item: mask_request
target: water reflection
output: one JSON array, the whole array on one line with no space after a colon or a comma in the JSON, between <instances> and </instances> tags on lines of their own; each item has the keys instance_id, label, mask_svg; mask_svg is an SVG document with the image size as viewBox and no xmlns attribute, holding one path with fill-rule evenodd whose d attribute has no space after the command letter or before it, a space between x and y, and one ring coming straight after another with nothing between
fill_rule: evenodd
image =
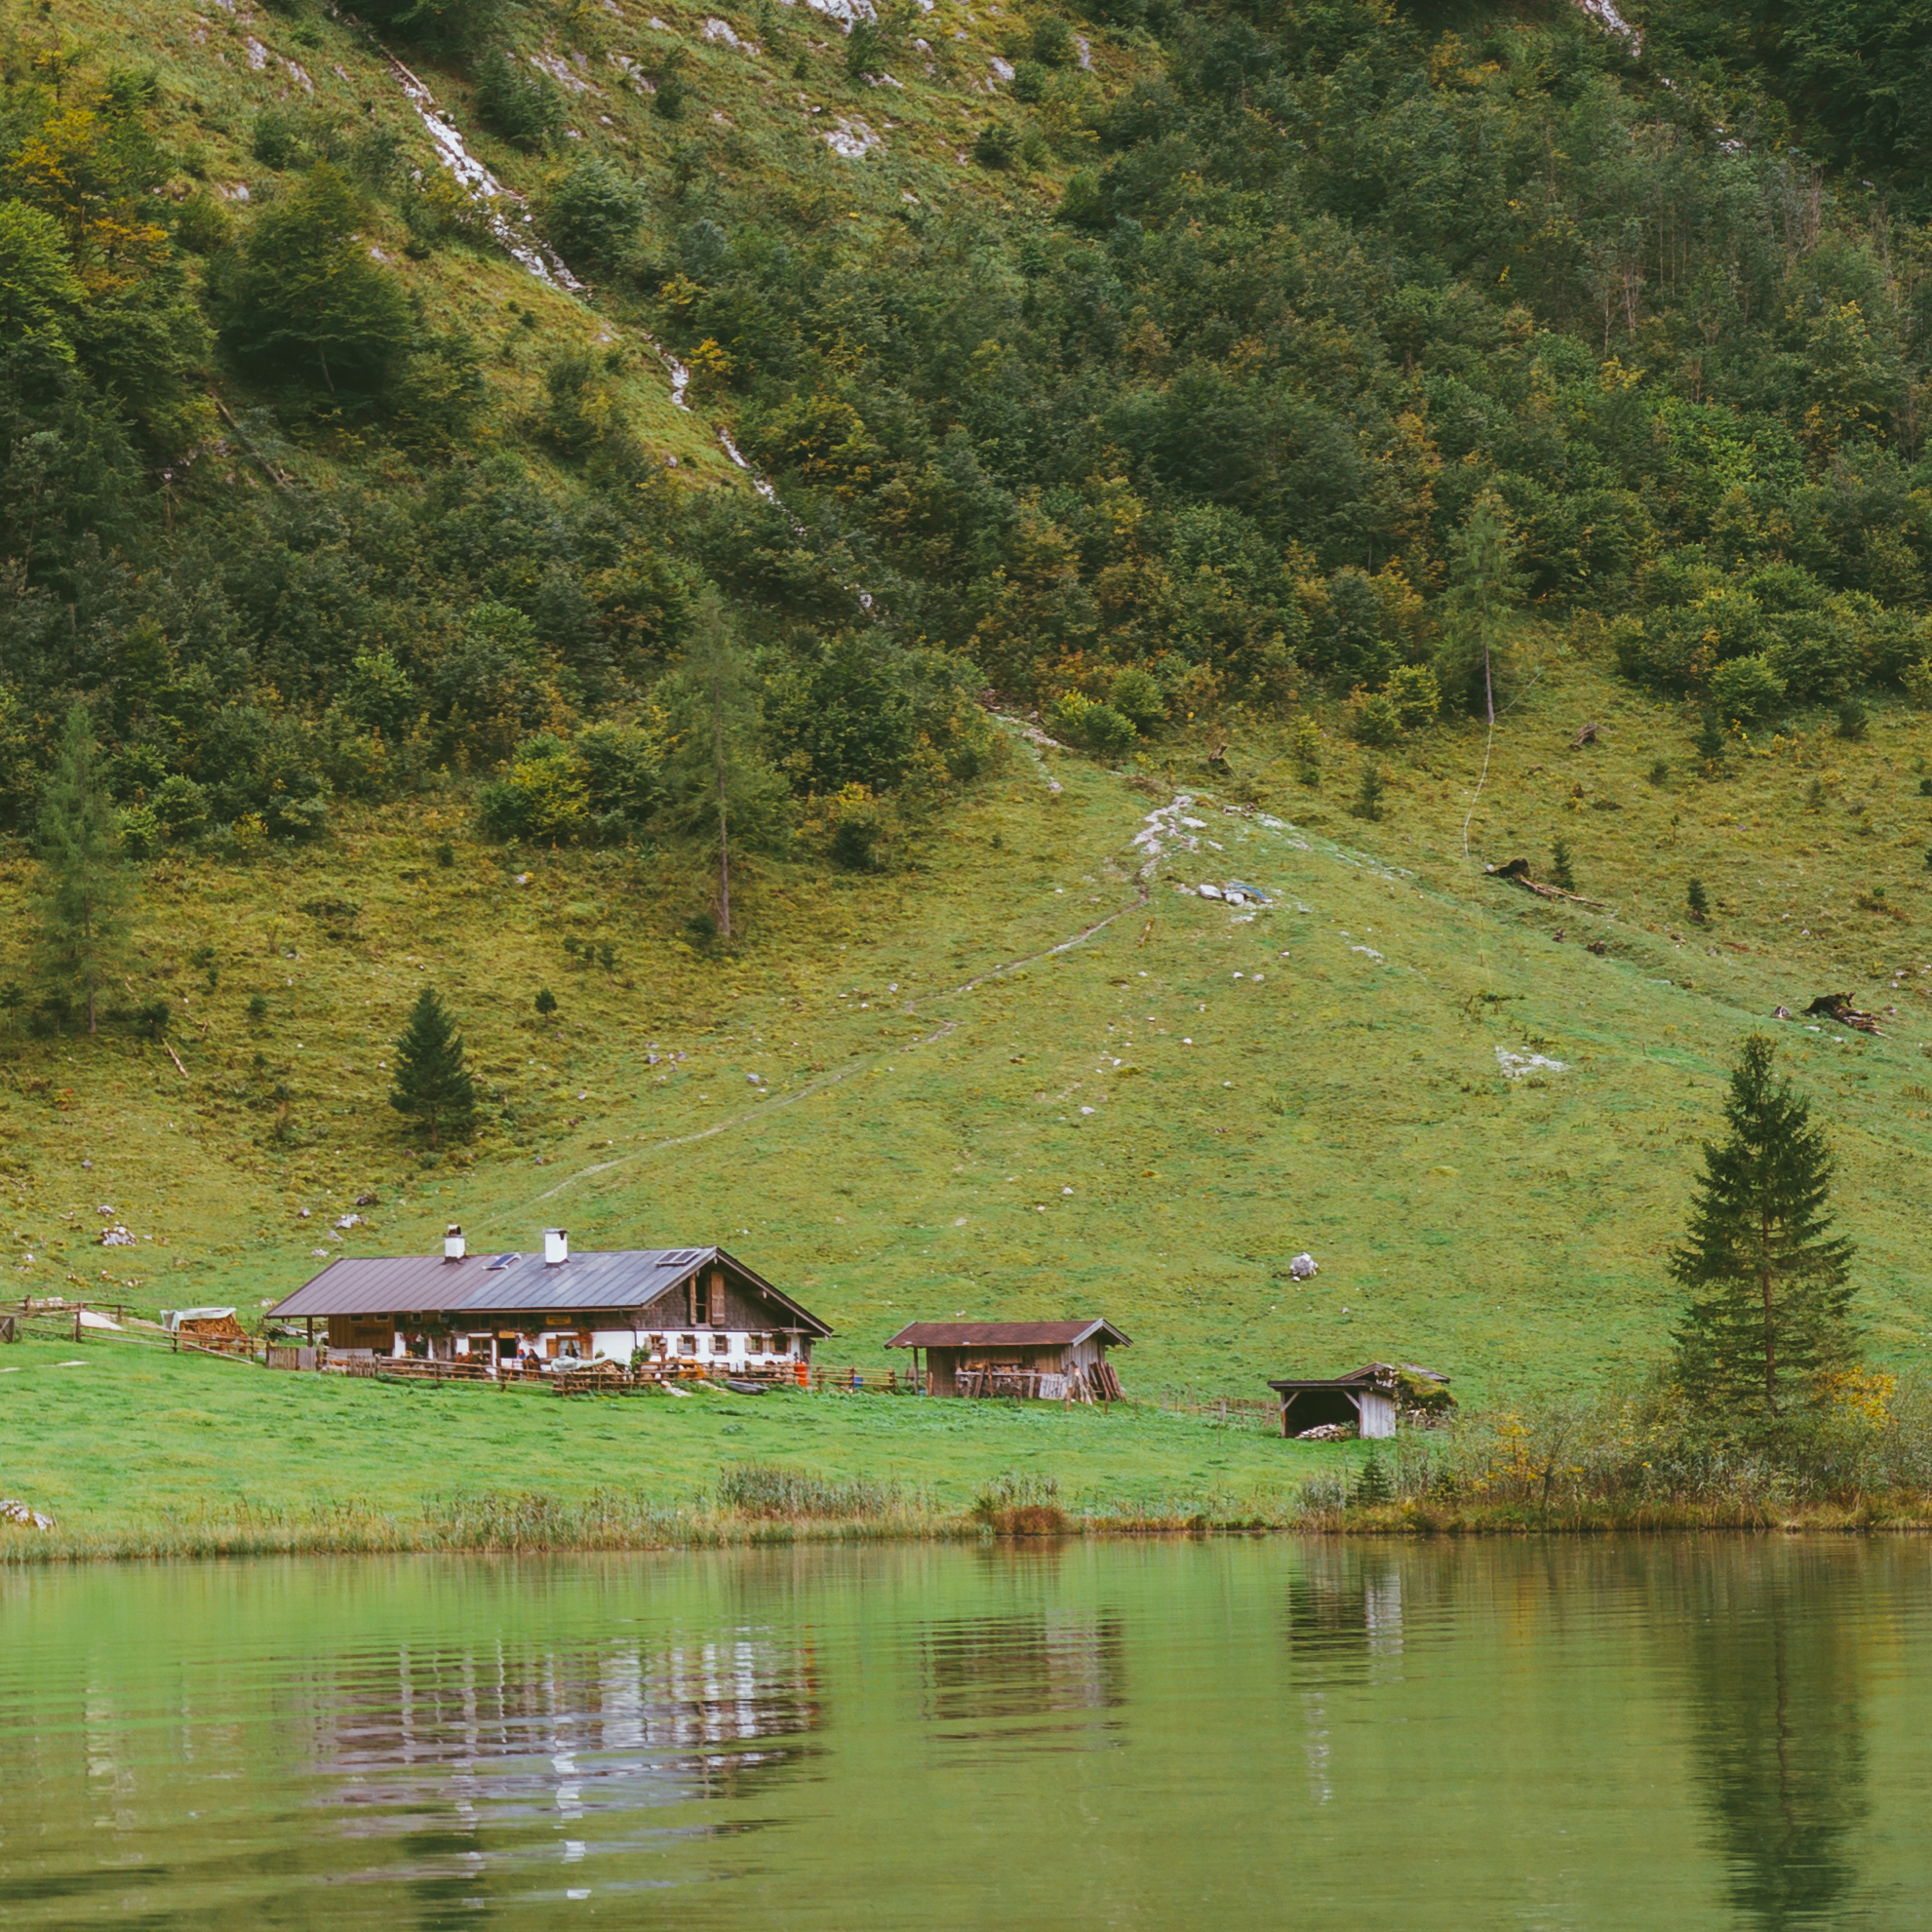
<instances>
[{"instance_id":1,"label":"water reflection","mask_svg":"<svg viewBox=\"0 0 1932 1932\"><path fill-rule=\"evenodd\" d=\"M315 1769L340 1784L328 1802L451 1805L467 1817L487 1802L500 1817L540 1808L572 1821L597 1810L738 1794L755 1774L770 1775L799 1758L820 1721L820 1692L812 1650L751 1634L667 1642L617 1640L580 1649L400 1649L388 1656L364 1658L358 1670L328 1684L320 1708L328 1715L313 1743ZM304 1684L294 1708L315 1710L318 1685Z\"/></svg>"},{"instance_id":2,"label":"water reflection","mask_svg":"<svg viewBox=\"0 0 1932 1932\"><path fill-rule=\"evenodd\" d=\"M1745 1924L1771 1932L1836 1921L1860 1875L1850 1839L1869 1812L1861 1697L1868 1626L1855 1609L1863 1594L1867 1554L1863 1546L1730 1546L1679 1563L1675 1638L1684 1661L1695 1759L1718 1849L1725 1856L1728 1897Z\"/></svg>"},{"instance_id":3,"label":"water reflection","mask_svg":"<svg viewBox=\"0 0 1932 1932\"><path fill-rule=\"evenodd\" d=\"M1297 1682L1321 1683L1387 1678L1389 1672L1371 1670L1373 1660L1399 1660L1403 1649L1403 1575L1398 1552L1329 1543L1309 1547L1286 1582L1286 1631L1291 1672Z\"/></svg>"}]
</instances>

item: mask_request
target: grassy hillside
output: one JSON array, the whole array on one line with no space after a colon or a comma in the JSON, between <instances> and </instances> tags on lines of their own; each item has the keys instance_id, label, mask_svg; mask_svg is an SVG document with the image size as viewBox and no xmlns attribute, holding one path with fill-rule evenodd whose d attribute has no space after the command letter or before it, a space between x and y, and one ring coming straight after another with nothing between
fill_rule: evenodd
<instances>
[{"instance_id":1,"label":"grassy hillside","mask_svg":"<svg viewBox=\"0 0 1932 1932\"><path fill-rule=\"evenodd\" d=\"M691 888L671 863L566 850L510 857L464 841L459 818L367 816L329 847L242 868L182 860L159 868L144 915L145 970L183 1005L182 1078L152 1044L16 1041L7 1109L20 1287L252 1305L285 1291L330 1252L423 1249L454 1218L478 1246L527 1246L553 1220L582 1245L723 1241L798 1292L841 1330L834 1354L869 1361L888 1331L914 1316L1106 1312L1133 1336L1125 1382L1258 1394L1262 1376L1394 1357L1441 1366L1472 1396L1588 1379L1651 1358L1676 1301L1662 1268L1738 1037L1837 989L1884 1015L1880 1040L1797 1023L1774 1028L1841 1150L1843 1207L1877 1353L1913 1360L1932 1318L1914 1252L1928 1115L1922 943L1930 802L1918 790L1932 730L1916 712L1885 713L1859 743L1819 732L1734 753L1706 777L1675 719L1608 684L1597 665L1552 641L1535 686L1503 726L1463 860L1462 827L1484 749L1479 731L1443 729L1393 762L1380 823L1348 815L1360 755L1335 740L1318 791L1256 737L1214 778L1197 752L1129 776L1061 753L1017 757L886 880L769 866L745 887L745 939L729 959L693 953L682 932ZM385 1106L384 1053L419 985L433 981L454 1005L491 1093L493 1120L474 1145L439 1163L416 1157ZM1560 835L1600 912L1549 905L1480 874L1479 861L1545 856ZM1134 833L1183 786L1203 828L1150 868L1142 904ZM1251 921L1184 887L1234 877L1274 896ZM137 1257L89 1245L105 1206L142 1238ZM610 940L616 970L573 967L566 935ZM1687 880L1702 878L1715 909L1703 927L1683 911ZM329 1226L366 1191L381 1201L340 1238ZM1307 1247L1322 1273L1297 1287L1286 1262ZM1502 1052L1562 1062L1507 1077ZM547 984L561 1004L545 1022L531 1001ZM1603 726L1595 746L1568 748L1586 720ZM217 985L187 961L212 947Z\"/></svg>"},{"instance_id":2,"label":"grassy hillside","mask_svg":"<svg viewBox=\"0 0 1932 1932\"><path fill-rule=\"evenodd\" d=\"M39 217L43 364L8 365L0 808L24 830L54 721L89 703L131 816L148 811L128 1007L166 995L171 1051L124 1022L94 1042L48 1036L21 843L0 852L6 1186L20 1291L265 1306L335 1251L420 1249L457 1218L478 1245L526 1246L554 1220L581 1245L723 1241L827 1316L855 1360L915 1315L1107 1313L1133 1336L1126 1386L1256 1394L1265 1373L1423 1360L1474 1397L1592 1379L1653 1358L1675 1303L1663 1263L1740 1032L1836 990L1886 1013L1882 1040L1794 1022L1779 1035L1835 1134L1873 1349L1911 1361L1929 1331L1912 1245L1922 1203L1928 728L1898 693L1932 690L1932 486L1921 450L1932 250L1847 180L1812 179L1747 81L1681 87L1567 10L1440 26L1420 11L966 10L891 13L851 38L810 7L490 9L488 45L382 45L319 6L193 13L82 0L12 16L4 184ZM717 588L758 671L763 756L802 837L740 870L732 946L701 938L712 887L658 793L681 654ZM314 228L394 329L366 394L263 350L274 236L357 184L353 234ZM387 1048L424 983L456 1009L490 1101L476 1141L427 1161L385 1104ZM477 787L520 750L558 772L607 727L637 753L632 791L486 843ZM1468 719L1473 608L1520 592L1494 752ZM450 125L523 202L498 208L547 266L520 267L437 158ZM1041 749L963 702L986 681L1079 725L1106 758ZM167 218L128 271L76 156ZM1520 855L1546 877L1560 837L1588 904L1543 902L1480 870ZM520 145L485 96L499 55L557 125ZM1439 672L1449 702L1379 753L1360 746ZM873 811L888 870L835 865L836 828ZM1235 877L1272 897L1252 919L1191 888ZM1348 809L1371 759L1388 777L1379 820ZM783 504L756 496L720 428L772 474ZM1870 729L1838 736L1835 704L1865 690Z\"/></svg>"}]
</instances>

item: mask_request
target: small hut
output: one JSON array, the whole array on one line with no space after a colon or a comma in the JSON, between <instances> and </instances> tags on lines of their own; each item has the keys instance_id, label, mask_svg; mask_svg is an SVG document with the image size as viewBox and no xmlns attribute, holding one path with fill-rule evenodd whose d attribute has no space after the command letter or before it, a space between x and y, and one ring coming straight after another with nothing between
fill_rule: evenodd
<instances>
[{"instance_id":1,"label":"small hut","mask_svg":"<svg viewBox=\"0 0 1932 1932\"><path fill-rule=\"evenodd\" d=\"M1348 1375L1332 1378L1302 1378L1271 1380L1268 1385L1280 1395L1281 1408L1281 1431L1283 1438L1354 1425L1362 1439L1394 1438L1399 1411L1451 1406L1445 1387L1447 1376L1409 1364L1396 1365L1372 1362Z\"/></svg>"},{"instance_id":2,"label":"small hut","mask_svg":"<svg viewBox=\"0 0 1932 1932\"><path fill-rule=\"evenodd\" d=\"M924 1389L930 1396L1004 1396L1059 1400L1095 1398L1102 1400L1124 1400L1118 1376L1104 1356L1109 1347L1130 1346L1129 1338L1104 1319L1058 1321L946 1321L911 1323L885 1345L914 1351L915 1380L920 1376L919 1351L926 1351Z\"/></svg>"}]
</instances>

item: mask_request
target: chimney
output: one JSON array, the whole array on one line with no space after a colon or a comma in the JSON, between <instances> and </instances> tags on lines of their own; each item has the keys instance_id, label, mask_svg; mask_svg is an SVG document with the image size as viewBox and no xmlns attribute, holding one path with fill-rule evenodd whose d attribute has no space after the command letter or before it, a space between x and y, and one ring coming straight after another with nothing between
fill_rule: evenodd
<instances>
[{"instance_id":1,"label":"chimney","mask_svg":"<svg viewBox=\"0 0 1932 1932\"><path fill-rule=\"evenodd\" d=\"M546 1266L561 1265L569 1260L569 1243L568 1231L561 1228L544 1229L544 1260Z\"/></svg>"},{"instance_id":2,"label":"chimney","mask_svg":"<svg viewBox=\"0 0 1932 1932\"><path fill-rule=\"evenodd\" d=\"M466 1256L466 1242L460 1225L452 1223L447 1227L444 1242L444 1261L449 1262L459 1262Z\"/></svg>"}]
</instances>

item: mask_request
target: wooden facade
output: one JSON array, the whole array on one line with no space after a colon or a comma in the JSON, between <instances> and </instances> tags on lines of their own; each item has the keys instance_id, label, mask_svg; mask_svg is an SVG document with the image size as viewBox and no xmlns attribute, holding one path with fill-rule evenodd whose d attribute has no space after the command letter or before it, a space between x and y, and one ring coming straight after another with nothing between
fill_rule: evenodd
<instances>
[{"instance_id":1,"label":"wooden facade","mask_svg":"<svg viewBox=\"0 0 1932 1932\"><path fill-rule=\"evenodd\" d=\"M923 1322L911 1324L886 1343L887 1347L913 1350L916 1369L924 1356L923 1387L930 1396L1004 1395L1048 1400L1085 1399L1116 1400L1123 1392L1106 1357L1109 1347L1130 1346L1128 1337L1102 1319L1048 1322Z\"/></svg>"}]
</instances>

